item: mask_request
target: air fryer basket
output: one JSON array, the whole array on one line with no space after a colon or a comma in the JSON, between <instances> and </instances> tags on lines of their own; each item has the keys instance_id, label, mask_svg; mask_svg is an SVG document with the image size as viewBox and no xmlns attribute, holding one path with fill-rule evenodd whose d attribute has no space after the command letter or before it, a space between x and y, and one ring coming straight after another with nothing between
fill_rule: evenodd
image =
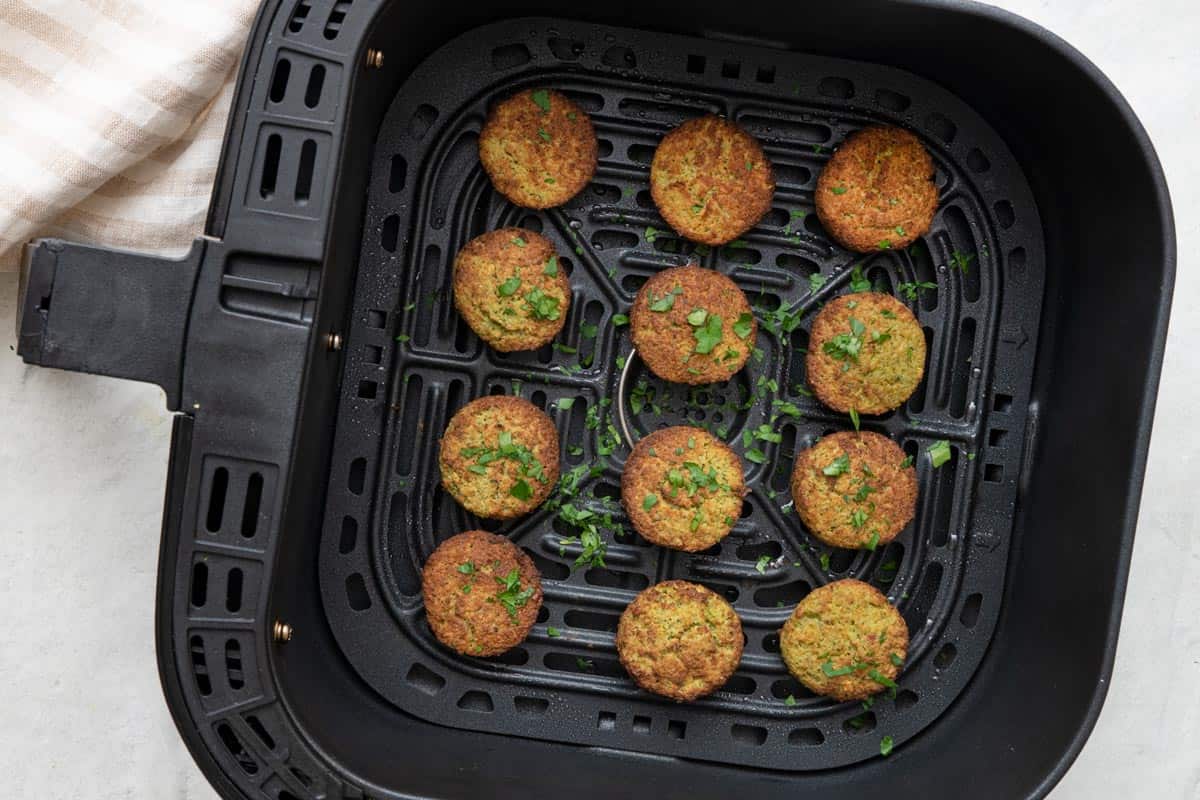
<instances>
[{"instance_id":1,"label":"air fryer basket","mask_svg":"<svg viewBox=\"0 0 1200 800\"><path fill-rule=\"evenodd\" d=\"M567 791L582 797L620 796L639 784L665 795L957 796L967 779L980 797L1042 796L1068 766L1097 716L1112 661L1174 272L1170 208L1152 149L1122 100L1087 62L1042 31L997 11L958 2L849 2L827 9L768 3L718 9L661 3L567 9L534 2L450 15L434 4L287 0L264 4L245 59L206 236L178 263L43 240L26 252L19 352L29 362L159 382L177 415L165 507L158 609L160 675L179 729L208 778L228 797L303 798L498 795ZM570 531L546 511L498 528L532 553L546 580L546 607L528 642L499 660L452 657L432 639L419 604L419 565L441 538L479 524L437 490L435 443L450 413L473 396L519 393L552 413L564 437L564 468L595 465L578 503L612 503L628 438L667 423L701 424L735 444L765 422L784 435L747 471L752 493L730 539L701 555L667 553L631 535L609 540L609 569L571 569ZM912 304L931 344L924 388L901 411L863 421L918 455L919 517L897 542L876 553L823 552L789 513L786 480L794 450L849 422L803 395L807 316L846 287L855 264L882 291L915 279L939 284ZM731 275L768 321L779 308L806 312L794 335L759 334L760 356L728 384L689 393L657 383L629 353L628 335L611 321L650 273L692 259ZM942 203L932 231L911 249L857 259L830 244L810 210L815 174L845 133L872 122L897 122L915 131L934 155ZM699 249L669 233L647 196L648 160L661 133L685 118L712 111L737 119L763 140L780 184L772 212L732 247ZM808 697L781 666L775 630L810 587L847 574L876 582L904 612L915 641L897 693L866 708ZM718 694L688 706L662 702L634 689L616 663L611 636L617 614L639 588L672 576L697 580L727 594L744 620L748 641L741 669ZM448 265L467 238L510 223L541 231L557 243L575 295L559 349L501 356L483 347L451 310ZM497 196L478 166L475 139L489 103L536 84L562 88L593 115L602 148L594 183L563 209L527 213ZM1093 352L1098 330L1122 330L1125 367L1116 371ZM935 439L951 440L953 460L935 471L922 453ZM772 398L798 405L804 416L772 419ZM898 745L887 760L877 754L884 734ZM953 269L953 253L974 256L967 271Z\"/></svg>"}]
</instances>

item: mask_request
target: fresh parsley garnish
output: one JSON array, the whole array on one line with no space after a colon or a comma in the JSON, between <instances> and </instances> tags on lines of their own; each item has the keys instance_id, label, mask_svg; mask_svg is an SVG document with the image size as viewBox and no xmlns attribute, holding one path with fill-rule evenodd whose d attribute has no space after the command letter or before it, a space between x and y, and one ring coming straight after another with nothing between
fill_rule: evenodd
<instances>
[{"instance_id":1,"label":"fresh parsley garnish","mask_svg":"<svg viewBox=\"0 0 1200 800\"><path fill-rule=\"evenodd\" d=\"M575 398L560 398L557 402L557 407L561 410L567 410L571 409L575 402Z\"/></svg>"},{"instance_id":2,"label":"fresh parsley garnish","mask_svg":"<svg viewBox=\"0 0 1200 800\"><path fill-rule=\"evenodd\" d=\"M652 493L649 493L644 496L642 506L643 510L649 511L652 508L657 504L659 499L657 495Z\"/></svg>"},{"instance_id":3,"label":"fresh parsley garnish","mask_svg":"<svg viewBox=\"0 0 1200 800\"><path fill-rule=\"evenodd\" d=\"M852 317L849 321L851 333L839 333L823 344L822 351L836 360L848 362L857 362L863 343L863 333L866 327L858 320ZM843 368L848 368L848 363Z\"/></svg>"},{"instance_id":4,"label":"fresh parsley garnish","mask_svg":"<svg viewBox=\"0 0 1200 800\"><path fill-rule=\"evenodd\" d=\"M761 464L765 463L766 457L764 453L758 448L747 448L745 451L745 457L750 461L754 463Z\"/></svg>"},{"instance_id":5,"label":"fresh parsley garnish","mask_svg":"<svg viewBox=\"0 0 1200 800\"><path fill-rule=\"evenodd\" d=\"M822 552L819 557L819 562L821 566L822 570L827 571L830 569L830 554L827 552Z\"/></svg>"},{"instance_id":6,"label":"fresh parsley garnish","mask_svg":"<svg viewBox=\"0 0 1200 800\"><path fill-rule=\"evenodd\" d=\"M742 312L732 326L734 332L739 338L744 339L750 335L753 323L753 318L751 314L747 312Z\"/></svg>"},{"instance_id":7,"label":"fresh parsley garnish","mask_svg":"<svg viewBox=\"0 0 1200 800\"><path fill-rule=\"evenodd\" d=\"M833 187L831 190L834 195L840 195L844 194L849 190L844 186L841 185Z\"/></svg>"},{"instance_id":8,"label":"fresh parsley garnish","mask_svg":"<svg viewBox=\"0 0 1200 800\"><path fill-rule=\"evenodd\" d=\"M525 294L525 300L531 316L536 319L556 321L560 315L560 302L558 298L546 294L538 287Z\"/></svg>"},{"instance_id":9,"label":"fresh parsley garnish","mask_svg":"<svg viewBox=\"0 0 1200 800\"><path fill-rule=\"evenodd\" d=\"M461 564L457 567L457 571L465 575L470 575L476 573L476 567L472 561L468 561Z\"/></svg>"},{"instance_id":10,"label":"fresh parsley garnish","mask_svg":"<svg viewBox=\"0 0 1200 800\"><path fill-rule=\"evenodd\" d=\"M970 262L975 259L975 254L965 254L955 249L951 256L951 265L965 275L969 269Z\"/></svg>"},{"instance_id":11,"label":"fresh parsley garnish","mask_svg":"<svg viewBox=\"0 0 1200 800\"><path fill-rule=\"evenodd\" d=\"M514 497L520 500L529 500L533 495L533 491L529 484L523 479L519 479L510 489L509 494Z\"/></svg>"},{"instance_id":12,"label":"fresh parsley garnish","mask_svg":"<svg viewBox=\"0 0 1200 800\"><path fill-rule=\"evenodd\" d=\"M849 416L853 426L856 431L860 430L860 426L861 422L859 415L856 409L852 408L849 411Z\"/></svg>"},{"instance_id":13,"label":"fresh parsley garnish","mask_svg":"<svg viewBox=\"0 0 1200 800\"><path fill-rule=\"evenodd\" d=\"M525 606L534 593L534 588L531 586L521 589L520 576L518 568L513 568L506 576L496 578L497 582L501 584L502 588L496 595L497 600L503 605L515 624L517 620L517 613L520 608Z\"/></svg>"},{"instance_id":14,"label":"fresh parsley garnish","mask_svg":"<svg viewBox=\"0 0 1200 800\"><path fill-rule=\"evenodd\" d=\"M919 282L904 282L897 284L896 289L910 301L915 301L921 291L937 290L937 284L932 282L923 281Z\"/></svg>"},{"instance_id":15,"label":"fresh parsley garnish","mask_svg":"<svg viewBox=\"0 0 1200 800\"><path fill-rule=\"evenodd\" d=\"M557 276L558 272L558 265L557 256L551 254L543 270L543 274L550 276Z\"/></svg>"},{"instance_id":16,"label":"fresh parsley garnish","mask_svg":"<svg viewBox=\"0 0 1200 800\"><path fill-rule=\"evenodd\" d=\"M515 294L520 287L522 282L520 277L516 276L512 276L503 282L497 289L498 296L506 297Z\"/></svg>"},{"instance_id":17,"label":"fresh parsley garnish","mask_svg":"<svg viewBox=\"0 0 1200 800\"><path fill-rule=\"evenodd\" d=\"M907 455L901 463L900 466L901 469L905 469L911 467L915 461L911 455Z\"/></svg>"},{"instance_id":18,"label":"fresh parsley garnish","mask_svg":"<svg viewBox=\"0 0 1200 800\"><path fill-rule=\"evenodd\" d=\"M658 298L654 298L652 294L648 296L650 311L662 313L671 310L674 306L676 297L682 293L682 288L677 286L666 294Z\"/></svg>"},{"instance_id":19,"label":"fresh parsley garnish","mask_svg":"<svg viewBox=\"0 0 1200 800\"><path fill-rule=\"evenodd\" d=\"M629 323L629 317L624 314L616 314L611 319L611 324L615 327L623 326Z\"/></svg>"},{"instance_id":20,"label":"fresh parsley garnish","mask_svg":"<svg viewBox=\"0 0 1200 800\"><path fill-rule=\"evenodd\" d=\"M531 96L532 101L541 109L544 114L549 114L551 106L549 94L548 90L542 89L532 91Z\"/></svg>"},{"instance_id":21,"label":"fresh parsley garnish","mask_svg":"<svg viewBox=\"0 0 1200 800\"><path fill-rule=\"evenodd\" d=\"M888 757L893 750L894 744L893 736L883 736L880 742L880 752L881 756Z\"/></svg>"},{"instance_id":22,"label":"fresh parsley garnish","mask_svg":"<svg viewBox=\"0 0 1200 800\"><path fill-rule=\"evenodd\" d=\"M771 560L770 556L763 554L757 560L755 566L756 571L761 574L765 574L766 568Z\"/></svg>"},{"instance_id":23,"label":"fresh parsley garnish","mask_svg":"<svg viewBox=\"0 0 1200 800\"><path fill-rule=\"evenodd\" d=\"M797 701L794 695L790 694L784 699L784 704L789 707L797 706Z\"/></svg>"},{"instance_id":24,"label":"fresh parsley garnish","mask_svg":"<svg viewBox=\"0 0 1200 800\"><path fill-rule=\"evenodd\" d=\"M695 352L699 354L709 354L722 340L722 319L720 315L705 313L705 319L702 325L694 325L693 334L696 341ZM691 322L691 314L688 321Z\"/></svg>"},{"instance_id":25,"label":"fresh parsley garnish","mask_svg":"<svg viewBox=\"0 0 1200 800\"><path fill-rule=\"evenodd\" d=\"M930 445L927 450L931 463L934 468L938 468L950 460L951 456L951 449L948 440L940 440Z\"/></svg>"},{"instance_id":26,"label":"fresh parsley garnish","mask_svg":"<svg viewBox=\"0 0 1200 800\"><path fill-rule=\"evenodd\" d=\"M809 286L811 292L815 292L825 285L828 279L827 277L820 273L815 273L809 276Z\"/></svg>"},{"instance_id":27,"label":"fresh parsley garnish","mask_svg":"<svg viewBox=\"0 0 1200 800\"><path fill-rule=\"evenodd\" d=\"M850 460L848 454L844 453L834 459L831 463L822 469L823 474L827 476L835 476L843 474L849 471L850 467Z\"/></svg>"},{"instance_id":28,"label":"fresh parsley garnish","mask_svg":"<svg viewBox=\"0 0 1200 800\"><path fill-rule=\"evenodd\" d=\"M688 323L693 326L700 326L704 325L708 317L708 311L702 308L695 308L687 316Z\"/></svg>"},{"instance_id":29,"label":"fresh parsley garnish","mask_svg":"<svg viewBox=\"0 0 1200 800\"><path fill-rule=\"evenodd\" d=\"M561 636L561 630L556 627L548 626L546 630L548 636L553 638L557 638Z\"/></svg>"},{"instance_id":30,"label":"fresh parsley garnish","mask_svg":"<svg viewBox=\"0 0 1200 800\"><path fill-rule=\"evenodd\" d=\"M525 247L526 243L525 239L519 236L515 236L510 242L518 247Z\"/></svg>"},{"instance_id":31,"label":"fresh parsley garnish","mask_svg":"<svg viewBox=\"0 0 1200 800\"><path fill-rule=\"evenodd\" d=\"M656 239L660 232L655 227L648 226L645 230L644 235L645 241L648 243L653 243Z\"/></svg>"},{"instance_id":32,"label":"fresh parsley garnish","mask_svg":"<svg viewBox=\"0 0 1200 800\"><path fill-rule=\"evenodd\" d=\"M821 669L824 675L830 678L843 676L852 674L869 668L869 665L861 662L835 669L830 661L826 661L821 665Z\"/></svg>"},{"instance_id":33,"label":"fresh parsley garnish","mask_svg":"<svg viewBox=\"0 0 1200 800\"><path fill-rule=\"evenodd\" d=\"M865 278L861 264L857 264L852 269L849 287L851 292L856 293L867 292L871 291L872 287L871 282Z\"/></svg>"},{"instance_id":34,"label":"fresh parsley garnish","mask_svg":"<svg viewBox=\"0 0 1200 800\"><path fill-rule=\"evenodd\" d=\"M889 655L889 659L894 666L899 667L903 664L903 660L897 653L892 653Z\"/></svg>"}]
</instances>

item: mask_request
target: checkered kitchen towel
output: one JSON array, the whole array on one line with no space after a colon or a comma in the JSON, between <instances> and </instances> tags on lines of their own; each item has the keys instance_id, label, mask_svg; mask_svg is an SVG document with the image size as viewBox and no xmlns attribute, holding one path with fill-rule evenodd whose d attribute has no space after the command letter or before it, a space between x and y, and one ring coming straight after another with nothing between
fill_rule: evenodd
<instances>
[{"instance_id":1,"label":"checkered kitchen towel","mask_svg":"<svg viewBox=\"0 0 1200 800\"><path fill-rule=\"evenodd\" d=\"M0 272L17 269L22 243L40 235L169 255L182 254L202 230L233 90L233 80L259 0L0 0Z\"/></svg>"}]
</instances>

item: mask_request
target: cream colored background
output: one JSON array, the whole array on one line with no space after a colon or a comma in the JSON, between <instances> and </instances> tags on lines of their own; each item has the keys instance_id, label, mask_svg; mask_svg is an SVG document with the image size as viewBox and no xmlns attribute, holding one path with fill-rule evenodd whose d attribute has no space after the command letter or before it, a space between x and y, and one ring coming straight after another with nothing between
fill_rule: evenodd
<instances>
[{"instance_id":1,"label":"cream colored background","mask_svg":"<svg viewBox=\"0 0 1200 800\"><path fill-rule=\"evenodd\" d=\"M6 798L213 798L180 742L161 698L153 651L153 602L158 538L170 424L159 389L134 384L25 367L11 354L16 276L0 274L0 610L0 785ZM1200 637L1200 540L1195 493L1200 437L1194 414L1200 370L1200 160L1196 154L1200 112L1200 5L1191 0L1006 0L1003 6L1039 22L1077 46L1115 81L1146 125L1166 167L1178 217L1180 262L1171 330L1114 679L1096 731L1052 800L1140 798L1195 800L1200 797ZM1087 136L1087 120L1080 120L1080 136ZM0 125L0 141L14 133ZM0 65L0 92L8 77ZM0 25L0 50L8 39Z\"/></svg>"}]
</instances>

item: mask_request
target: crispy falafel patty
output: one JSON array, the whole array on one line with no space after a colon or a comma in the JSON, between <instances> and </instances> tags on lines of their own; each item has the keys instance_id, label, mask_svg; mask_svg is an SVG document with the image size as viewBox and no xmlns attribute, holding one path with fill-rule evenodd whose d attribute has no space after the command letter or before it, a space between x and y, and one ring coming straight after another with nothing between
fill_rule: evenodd
<instances>
[{"instance_id":1,"label":"crispy falafel patty","mask_svg":"<svg viewBox=\"0 0 1200 800\"><path fill-rule=\"evenodd\" d=\"M915 135L901 128L890 126L871 126L850 134L834 153L819 176L815 196L815 210L823 226L838 243L851 250L862 252L905 248L928 231L936 212L938 196L932 159Z\"/></svg>"},{"instance_id":2,"label":"crispy falafel patty","mask_svg":"<svg viewBox=\"0 0 1200 800\"><path fill-rule=\"evenodd\" d=\"M428 621L435 635L443 644L460 653L477 656L492 656L505 652L525 639L536 619L542 602L540 575L531 558L505 537L484 531L474 530L455 535L438 546L428 559L422 573L422 589Z\"/></svg>"},{"instance_id":3,"label":"crispy falafel patty","mask_svg":"<svg viewBox=\"0 0 1200 800\"><path fill-rule=\"evenodd\" d=\"M635 529L650 542L666 547L693 552L706 549L727 536L740 515L746 490L741 462L730 448L707 432L688 426L676 426L653 432L637 443L626 463L621 480L622 503Z\"/></svg>"},{"instance_id":4,"label":"crispy falafel patty","mask_svg":"<svg viewBox=\"0 0 1200 800\"><path fill-rule=\"evenodd\" d=\"M841 701L862 700L886 688L893 688L907 653L909 634L905 621L884 595L872 586L854 579L843 579L815 589L801 601L783 627L780 636L780 649L788 669L801 683L814 692Z\"/></svg>"},{"instance_id":5,"label":"crispy falafel patty","mask_svg":"<svg viewBox=\"0 0 1200 800\"><path fill-rule=\"evenodd\" d=\"M740 620L731 605L716 593L702 586L681 580L669 580L642 591L621 615L616 638L616 644L621 663L637 683L645 690L680 701L690 701L714 691L726 683L736 670L741 657L744 641Z\"/></svg>"},{"instance_id":6,"label":"crispy falafel patty","mask_svg":"<svg viewBox=\"0 0 1200 800\"><path fill-rule=\"evenodd\" d=\"M842 412L856 411L861 414L879 414L899 407L911 396L923 377L925 368L926 342L921 326L907 306L890 295L872 292L861 292L835 298L822 308L813 321L806 360L807 381L817 398L829 407Z\"/></svg>"},{"instance_id":7,"label":"crispy falafel patty","mask_svg":"<svg viewBox=\"0 0 1200 800\"><path fill-rule=\"evenodd\" d=\"M874 549L893 540L915 516L917 489L915 470L901 448L885 436L867 431L842 431L825 437L797 455L791 480L791 490L797 513L805 527L817 538L834 547Z\"/></svg>"},{"instance_id":8,"label":"crispy falafel patty","mask_svg":"<svg viewBox=\"0 0 1200 800\"><path fill-rule=\"evenodd\" d=\"M546 500L559 478L559 436L552 420L542 411L523 398L504 396L489 396L474 400L459 410L450 421L441 442L439 458L443 487L469 512L488 519L511 519L530 512Z\"/></svg>"},{"instance_id":9,"label":"crispy falafel patty","mask_svg":"<svg viewBox=\"0 0 1200 800\"><path fill-rule=\"evenodd\" d=\"M652 277L641 287L633 304L630 316L632 342L648 368L662 379L676 383L701 384L728 380L743 367L755 345L757 324L746 295L730 278L713 270L688 265L663 270Z\"/></svg>"},{"instance_id":10,"label":"crispy falafel patty","mask_svg":"<svg viewBox=\"0 0 1200 800\"><path fill-rule=\"evenodd\" d=\"M530 89L518 93L496 104L489 113L479 138L480 161L496 189L513 203L526 208L544 209L562 205L584 188L591 179L597 166L598 142L589 116L562 93L549 89Z\"/></svg>"},{"instance_id":11,"label":"crispy falafel patty","mask_svg":"<svg viewBox=\"0 0 1200 800\"><path fill-rule=\"evenodd\" d=\"M650 181L653 200L667 223L687 239L711 245L721 245L733 240L754 226L769 209L775 187L771 166L757 140L738 125L719 116L710 115L686 121L663 137L652 160Z\"/></svg>"},{"instance_id":12,"label":"crispy falafel patty","mask_svg":"<svg viewBox=\"0 0 1200 800\"><path fill-rule=\"evenodd\" d=\"M570 285L551 242L540 234L515 227L496 230L480 235L466 244L456 257L453 278L453 297L456 308L474 332L495 349L502 352L533 350L547 344L561 331L566 319L571 297Z\"/></svg>"}]
</instances>

